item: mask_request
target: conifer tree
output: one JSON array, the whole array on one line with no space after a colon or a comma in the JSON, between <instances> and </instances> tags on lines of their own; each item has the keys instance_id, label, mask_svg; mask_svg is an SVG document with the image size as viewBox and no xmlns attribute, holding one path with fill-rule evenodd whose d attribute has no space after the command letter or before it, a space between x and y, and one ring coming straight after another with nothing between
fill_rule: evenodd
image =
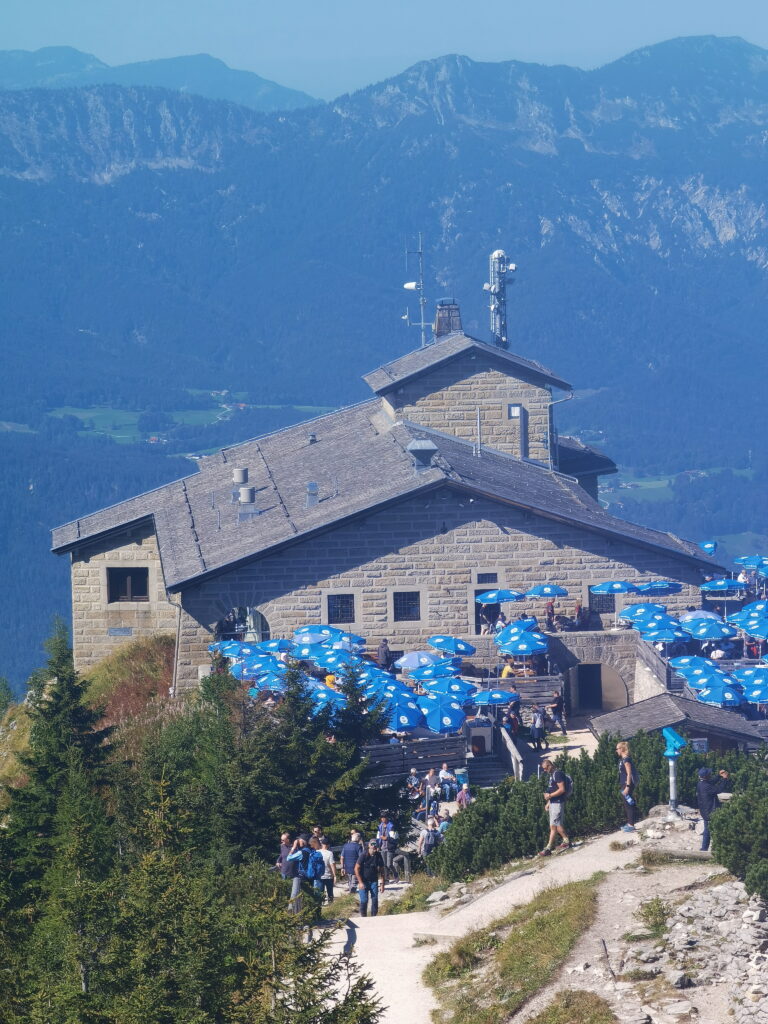
<instances>
[{"instance_id":1,"label":"conifer tree","mask_svg":"<svg viewBox=\"0 0 768 1024\"><path fill-rule=\"evenodd\" d=\"M8 680L4 677L0 676L0 720L2 719L6 711L14 702L14 697L12 689Z\"/></svg>"}]
</instances>

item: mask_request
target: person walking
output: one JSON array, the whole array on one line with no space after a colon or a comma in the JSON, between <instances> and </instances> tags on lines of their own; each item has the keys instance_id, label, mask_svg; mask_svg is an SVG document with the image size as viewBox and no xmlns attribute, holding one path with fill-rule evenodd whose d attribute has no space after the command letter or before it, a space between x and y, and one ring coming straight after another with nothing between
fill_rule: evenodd
<instances>
[{"instance_id":1,"label":"person walking","mask_svg":"<svg viewBox=\"0 0 768 1024\"><path fill-rule=\"evenodd\" d=\"M321 847L320 851L324 864L324 870L320 880L328 903L331 904L334 900L334 886L336 882L336 872L334 858L333 854L330 848L328 839L324 837L321 843Z\"/></svg>"},{"instance_id":2,"label":"person walking","mask_svg":"<svg viewBox=\"0 0 768 1024\"><path fill-rule=\"evenodd\" d=\"M380 823L377 830L377 840L379 849L381 853L385 868L385 881L389 883L391 875L394 873L393 864L394 853L397 845L397 832L392 840L393 826L386 814L380 816Z\"/></svg>"},{"instance_id":3,"label":"person walking","mask_svg":"<svg viewBox=\"0 0 768 1024\"><path fill-rule=\"evenodd\" d=\"M358 883L358 893L360 905L360 915L366 918L370 898L371 916L377 916L378 910L379 882L382 893L385 888L385 865L374 839L368 843L367 851L361 854L355 867L355 871Z\"/></svg>"},{"instance_id":4,"label":"person walking","mask_svg":"<svg viewBox=\"0 0 768 1024\"><path fill-rule=\"evenodd\" d=\"M620 759L618 768L619 774L619 783L621 795L626 817L626 823L621 829L626 832L635 832L636 804L634 793L638 780L636 770L630 756L629 743L622 741L616 744L616 752Z\"/></svg>"},{"instance_id":5,"label":"person walking","mask_svg":"<svg viewBox=\"0 0 768 1024\"><path fill-rule=\"evenodd\" d=\"M461 788L458 793L457 798L457 803L460 810L466 809L471 803L473 798L472 797L468 783L463 783Z\"/></svg>"},{"instance_id":6,"label":"person walking","mask_svg":"<svg viewBox=\"0 0 768 1024\"><path fill-rule=\"evenodd\" d=\"M561 841L555 852L560 852L571 848L572 844L565 829L564 814L568 781L565 772L556 768L551 759L545 759L542 763L541 767L549 776L546 790L543 796L546 808L548 812L550 829L547 846L537 856L548 856L552 854L558 834Z\"/></svg>"},{"instance_id":7,"label":"person walking","mask_svg":"<svg viewBox=\"0 0 768 1024\"><path fill-rule=\"evenodd\" d=\"M548 749L549 744L546 739L544 716L543 709L538 705L534 704L532 708L532 717L530 729L530 738L536 751L540 752L544 749Z\"/></svg>"},{"instance_id":8,"label":"person walking","mask_svg":"<svg viewBox=\"0 0 768 1024\"><path fill-rule=\"evenodd\" d=\"M567 735L566 728L564 722L564 699L562 693L556 690L552 693L553 701L547 706L552 722L560 728L563 735Z\"/></svg>"},{"instance_id":9,"label":"person walking","mask_svg":"<svg viewBox=\"0 0 768 1024\"><path fill-rule=\"evenodd\" d=\"M430 817L427 822L427 829L421 832L417 845L417 851L424 861L425 873L432 878L432 872L429 865L428 858L430 853L439 846L442 841L443 837L439 831L436 819L434 817Z\"/></svg>"},{"instance_id":10,"label":"person walking","mask_svg":"<svg viewBox=\"0 0 768 1024\"><path fill-rule=\"evenodd\" d=\"M709 850L710 838L710 832L709 823L711 815L717 807L717 798L718 794L725 791L728 785L729 773L723 770L719 771L719 781L714 781L711 776L711 770L705 766L698 770L697 797L697 803L703 822L702 840L700 850L705 851Z\"/></svg>"},{"instance_id":11,"label":"person walking","mask_svg":"<svg viewBox=\"0 0 768 1024\"><path fill-rule=\"evenodd\" d=\"M348 893L357 893L358 887L355 867L360 857L364 852L364 848L361 835L356 831L352 831L349 839L342 847L340 854L341 874L347 878Z\"/></svg>"}]
</instances>

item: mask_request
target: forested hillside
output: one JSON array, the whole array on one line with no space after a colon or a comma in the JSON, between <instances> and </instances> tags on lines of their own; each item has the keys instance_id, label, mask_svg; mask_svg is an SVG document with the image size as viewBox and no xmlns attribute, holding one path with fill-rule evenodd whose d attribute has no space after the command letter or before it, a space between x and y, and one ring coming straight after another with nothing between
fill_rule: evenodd
<instances>
[{"instance_id":1,"label":"forested hillside","mask_svg":"<svg viewBox=\"0 0 768 1024\"><path fill-rule=\"evenodd\" d=\"M276 425L366 396L359 375L419 343L403 321L403 247L425 233L428 297L457 294L469 332L486 337L483 285L489 251L502 245L520 265L510 296L511 347L554 368L577 388L577 400L559 408L559 425L603 446L621 464L670 472L746 465L763 435L761 404L752 393L766 366L764 330L768 265L768 180L764 136L768 125L768 53L739 39L698 38L661 43L591 72L510 62L484 65L456 55L425 62L390 80L316 107L271 115L166 89L114 86L0 92L0 236L4 387L0 399L0 441L18 464L0 519L4 564L28 566L0 600L8 635L0 670L19 681L53 612L66 598L66 566L49 558L40 542L50 525L178 474L186 464L166 461L166 454L209 448ZM157 451L136 438L92 462L95 435L125 441L103 420L125 411L156 416ZM206 421L205 399L213 391L230 392L242 410ZM38 506L31 521L26 499L31 481Z\"/></svg>"}]
</instances>

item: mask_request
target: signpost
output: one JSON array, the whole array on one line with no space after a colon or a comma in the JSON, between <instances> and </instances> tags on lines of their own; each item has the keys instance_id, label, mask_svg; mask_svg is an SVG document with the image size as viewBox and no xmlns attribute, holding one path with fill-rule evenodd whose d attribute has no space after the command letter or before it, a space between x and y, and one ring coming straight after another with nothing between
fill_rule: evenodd
<instances>
[{"instance_id":1,"label":"signpost","mask_svg":"<svg viewBox=\"0 0 768 1024\"><path fill-rule=\"evenodd\" d=\"M670 809L673 814L677 814L677 782L676 763L681 749L688 744L686 740L670 727L662 729L662 733L667 745L664 755L668 760L670 794L669 803Z\"/></svg>"}]
</instances>

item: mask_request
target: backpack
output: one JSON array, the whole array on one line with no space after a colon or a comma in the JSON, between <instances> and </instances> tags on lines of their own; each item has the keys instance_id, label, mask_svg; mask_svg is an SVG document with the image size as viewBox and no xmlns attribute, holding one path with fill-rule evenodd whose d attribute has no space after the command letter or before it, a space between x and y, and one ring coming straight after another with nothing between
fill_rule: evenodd
<instances>
[{"instance_id":1,"label":"backpack","mask_svg":"<svg viewBox=\"0 0 768 1024\"><path fill-rule=\"evenodd\" d=\"M440 831L428 829L424 837L422 848L424 857L433 851L443 838L439 832Z\"/></svg>"},{"instance_id":2,"label":"backpack","mask_svg":"<svg viewBox=\"0 0 768 1024\"><path fill-rule=\"evenodd\" d=\"M573 780L571 776L565 773L564 772L565 782L565 790L563 796L565 800L571 797L573 793Z\"/></svg>"},{"instance_id":3,"label":"backpack","mask_svg":"<svg viewBox=\"0 0 768 1024\"><path fill-rule=\"evenodd\" d=\"M311 856L311 852L313 852L306 848L302 851L302 855L299 860L298 867L298 874L301 879L305 879L309 878L309 867Z\"/></svg>"},{"instance_id":4,"label":"backpack","mask_svg":"<svg viewBox=\"0 0 768 1024\"><path fill-rule=\"evenodd\" d=\"M325 863L321 853L317 850L313 850L309 857L306 869L306 878L310 880L320 880L325 870Z\"/></svg>"}]
</instances>

